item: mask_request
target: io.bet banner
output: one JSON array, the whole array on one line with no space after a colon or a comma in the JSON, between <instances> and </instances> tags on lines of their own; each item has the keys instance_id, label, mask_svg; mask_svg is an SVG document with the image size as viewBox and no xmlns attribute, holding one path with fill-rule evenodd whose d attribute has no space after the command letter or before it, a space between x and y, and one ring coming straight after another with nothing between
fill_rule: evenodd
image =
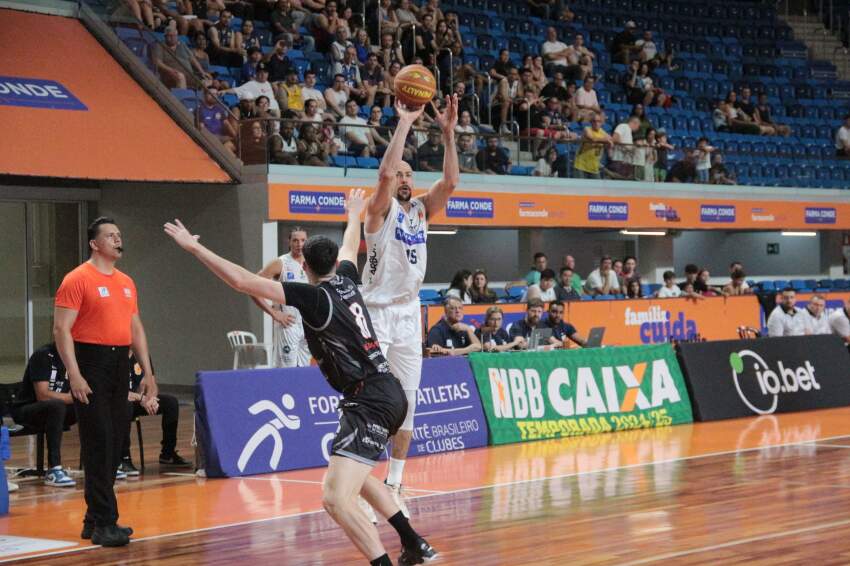
<instances>
[{"instance_id":1,"label":"io.bet banner","mask_svg":"<svg viewBox=\"0 0 850 566\"><path fill-rule=\"evenodd\" d=\"M688 423L693 421L691 406L686 386L672 347L668 345L656 345L559 351L500 354L475 353L469 357L489 425L491 445Z\"/></svg>"}]
</instances>

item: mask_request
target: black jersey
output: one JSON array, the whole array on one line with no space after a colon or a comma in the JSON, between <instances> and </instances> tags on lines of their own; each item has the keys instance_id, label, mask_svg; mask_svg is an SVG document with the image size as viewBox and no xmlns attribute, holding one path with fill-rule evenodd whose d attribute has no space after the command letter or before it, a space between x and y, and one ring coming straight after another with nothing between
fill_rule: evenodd
<instances>
[{"instance_id":1,"label":"black jersey","mask_svg":"<svg viewBox=\"0 0 850 566\"><path fill-rule=\"evenodd\" d=\"M356 266L349 261L342 261L338 267L334 277L317 285L283 282L286 304L299 310L303 319L305 335L309 349L329 383L334 389L346 395L354 393L362 381L374 376L390 376L389 365L381 350L366 307L357 286L359 277Z\"/></svg>"}]
</instances>

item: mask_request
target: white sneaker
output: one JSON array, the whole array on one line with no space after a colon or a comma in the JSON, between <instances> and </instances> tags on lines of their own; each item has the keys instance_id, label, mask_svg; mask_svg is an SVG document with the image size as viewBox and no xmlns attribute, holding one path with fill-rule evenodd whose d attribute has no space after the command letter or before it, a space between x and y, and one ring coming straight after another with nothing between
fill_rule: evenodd
<instances>
[{"instance_id":1,"label":"white sneaker","mask_svg":"<svg viewBox=\"0 0 850 566\"><path fill-rule=\"evenodd\" d=\"M18 484L13 482L7 481L7 486L9 494L10 493L18 490L19 489L19 485Z\"/></svg>"},{"instance_id":2,"label":"white sneaker","mask_svg":"<svg viewBox=\"0 0 850 566\"><path fill-rule=\"evenodd\" d=\"M410 518L410 514L405 501L403 494L402 485L393 485L385 483L386 487L390 493L394 502L399 508L405 517L409 519Z\"/></svg>"},{"instance_id":3,"label":"white sneaker","mask_svg":"<svg viewBox=\"0 0 850 566\"><path fill-rule=\"evenodd\" d=\"M373 508L362 496L358 496L358 503L360 507L364 512L373 525L378 525L378 519L376 513Z\"/></svg>"},{"instance_id":4,"label":"white sneaker","mask_svg":"<svg viewBox=\"0 0 850 566\"><path fill-rule=\"evenodd\" d=\"M67 473L61 466L57 466L50 469L46 474L44 480L44 484L48 486L59 487L74 487L76 482Z\"/></svg>"}]
</instances>

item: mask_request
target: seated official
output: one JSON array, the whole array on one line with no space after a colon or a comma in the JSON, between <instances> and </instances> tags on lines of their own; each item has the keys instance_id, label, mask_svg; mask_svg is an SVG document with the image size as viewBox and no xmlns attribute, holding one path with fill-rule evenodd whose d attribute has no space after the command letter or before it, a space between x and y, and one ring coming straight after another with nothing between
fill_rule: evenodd
<instances>
[{"instance_id":1,"label":"seated official","mask_svg":"<svg viewBox=\"0 0 850 566\"><path fill-rule=\"evenodd\" d=\"M831 313L828 320L833 334L840 336L846 343L850 344L850 297L845 302L843 308L837 309Z\"/></svg>"},{"instance_id":2,"label":"seated official","mask_svg":"<svg viewBox=\"0 0 850 566\"><path fill-rule=\"evenodd\" d=\"M502 352L525 347L525 338L521 336L516 336L512 338L502 326L503 318L503 311L499 306L494 306L486 309L484 325L479 328L474 332L476 336L482 344L482 350L486 352Z\"/></svg>"},{"instance_id":3,"label":"seated official","mask_svg":"<svg viewBox=\"0 0 850 566\"><path fill-rule=\"evenodd\" d=\"M161 452L159 458L159 464L180 467L191 467L191 463L183 459L176 450L179 407L177 398L167 394L159 393L156 415L162 415L162 431ZM122 450L122 458L119 468L119 474L122 472L128 476L137 476L141 473L133 464L130 452L131 425L134 419L148 414L141 404L143 396L138 393L141 382L145 375L144 371L131 352L129 366L130 366L128 404L128 424Z\"/></svg>"},{"instance_id":4,"label":"seated official","mask_svg":"<svg viewBox=\"0 0 850 566\"><path fill-rule=\"evenodd\" d=\"M822 295L814 294L806 306L802 311L804 335L827 335L832 333L832 329L829 322L829 317L826 312L826 300Z\"/></svg>"},{"instance_id":5,"label":"seated official","mask_svg":"<svg viewBox=\"0 0 850 566\"><path fill-rule=\"evenodd\" d=\"M578 334L577 329L569 323L563 321L563 317L565 310L564 304L560 301L555 301L549 304L548 316L543 322L542 326L552 330L552 335L549 340L553 348L565 348L567 338L580 346L584 347L586 342L584 338Z\"/></svg>"},{"instance_id":6,"label":"seated official","mask_svg":"<svg viewBox=\"0 0 850 566\"><path fill-rule=\"evenodd\" d=\"M767 321L768 337L795 336L805 335L804 320L802 310L795 306L796 302L796 291L789 286L782 290L780 303L770 314Z\"/></svg>"},{"instance_id":7,"label":"seated official","mask_svg":"<svg viewBox=\"0 0 850 566\"><path fill-rule=\"evenodd\" d=\"M45 485L60 487L75 487L75 480L71 478L61 465L61 447L63 430L76 423L76 418L70 386L65 367L54 343L50 343L41 347L32 354L26 367L19 401L12 408L12 417L17 424L24 425L46 433L48 468L44 480Z\"/></svg>"},{"instance_id":8,"label":"seated official","mask_svg":"<svg viewBox=\"0 0 850 566\"><path fill-rule=\"evenodd\" d=\"M427 338L428 352L432 355L448 355L452 356L463 355L481 350L481 345L475 334L473 326L462 322L463 316L463 303L455 297L448 297L444 304L444 316L429 332Z\"/></svg>"},{"instance_id":9,"label":"seated official","mask_svg":"<svg viewBox=\"0 0 850 566\"><path fill-rule=\"evenodd\" d=\"M524 347L527 347L527 343L533 330L537 328L541 325L541 319L544 305L542 301L538 299L530 299L526 304L526 316L524 319L514 322L509 329L509 334L512 340L518 336L523 338L526 343Z\"/></svg>"}]
</instances>

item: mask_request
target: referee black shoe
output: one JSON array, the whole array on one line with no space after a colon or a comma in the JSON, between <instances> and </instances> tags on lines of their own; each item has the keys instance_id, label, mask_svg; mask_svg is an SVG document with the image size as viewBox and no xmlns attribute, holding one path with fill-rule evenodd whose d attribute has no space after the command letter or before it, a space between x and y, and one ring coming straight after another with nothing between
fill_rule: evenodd
<instances>
[{"instance_id":1,"label":"referee black shoe","mask_svg":"<svg viewBox=\"0 0 850 566\"><path fill-rule=\"evenodd\" d=\"M128 545L130 540L126 530L114 525L103 527L95 527L93 531L91 539L92 543L98 545L106 547L118 547Z\"/></svg>"},{"instance_id":2,"label":"referee black shoe","mask_svg":"<svg viewBox=\"0 0 850 566\"><path fill-rule=\"evenodd\" d=\"M83 529L80 535L82 539L86 540L91 539L95 528L92 523L84 522ZM125 533L128 537L132 535L134 531L131 527L127 527L118 525L117 528Z\"/></svg>"},{"instance_id":3,"label":"referee black shoe","mask_svg":"<svg viewBox=\"0 0 850 566\"><path fill-rule=\"evenodd\" d=\"M405 566L434 562L439 556L438 552L422 537L418 537L415 546L404 546L398 561L398 566Z\"/></svg>"}]
</instances>

